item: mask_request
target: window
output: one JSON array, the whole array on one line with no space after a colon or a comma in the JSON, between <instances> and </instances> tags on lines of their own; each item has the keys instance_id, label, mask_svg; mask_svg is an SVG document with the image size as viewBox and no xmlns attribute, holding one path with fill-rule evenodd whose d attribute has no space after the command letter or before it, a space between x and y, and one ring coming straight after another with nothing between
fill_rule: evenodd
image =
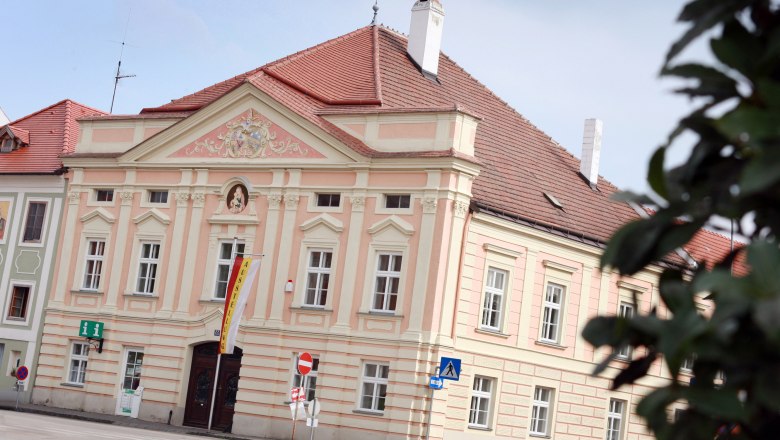
<instances>
[{"instance_id":1,"label":"window","mask_svg":"<svg viewBox=\"0 0 780 440\"><path fill-rule=\"evenodd\" d=\"M684 409L680 408L675 408L674 411L673 416L673 420L675 423L681 420L684 415L685 411Z\"/></svg>"},{"instance_id":2,"label":"window","mask_svg":"<svg viewBox=\"0 0 780 440\"><path fill-rule=\"evenodd\" d=\"M376 284L372 309L378 311L388 312L396 310L397 297L399 289L402 256L397 254L379 254L376 276Z\"/></svg>"},{"instance_id":3,"label":"window","mask_svg":"<svg viewBox=\"0 0 780 440\"><path fill-rule=\"evenodd\" d=\"M541 338L543 342L559 343L561 322L561 307L564 291L564 287L550 282L547 286L543 307Z\"/></svg>"},{"instance_id":4,"label":"window","mask_svg":"<svg viewBox=\"0 0 780 440\"><path fill-rule=\"evenodd\" d=\"M481 324L483 328L486 328L491 330L500 331L501 327L501 317L504 298L506 272L499 269L489 268L485 290L485 297L483 307Z\"/></svg>"},{"instance_id":5,"label":"window","mask_svg":"<svg viewBox=\"0 0 780 440\"><path fill-rule=\"evenodd\" d=\"M122 389L127 390L136 390L139 386L144 355L143 351L137 350L128 350L127 353L123 376Z\"/></svg>"},{"instance_id":6,"label":"window","mask_svg":"<svg viewBox=\"0 0 780 440\"><path fill-rule=\"evenodd\" d=\"M549 435L549 430L551 411L551 403L553 390L548 388L536 387L534 392L534 396L532 406L532 410L530 431L530 435L545 436Z\"/></svg>"},{"instance_id":7,"label":"window","mask_svg":"<svg viewBox=\"0 0 780 440\"><path fill-rule=\"evenodd\" d=\"M492 387L492 379L477 376L474 379L468 423L469 427L485 428L489 428L489 420L490 406Z\"/></svg>"},{"instance_id":8,"label":"window","mask_svg":"<svg viewBox=\"0 0 780 440\"><path fill-rule=\"evenodd\" d=\"M83 290L97 291L99 289L104 258L105 246L105 240L89 240L87 244L86 260L84 272L84 277L82 286Z\"/></svg>"},{"instance_id":9,"label":"window","mask_svg":"<svg viewBox=\"0 0 780 440\"><path fill-rule=\"evenodd\" d=\"M304 388L306 395L306 400L310 401L314 399L315 395L317 379L317 374L319 362L319 358L313 355L312 368L308 375L302 376L298 373L297 368L299 357L296 355L294 359L293 368L292 367L293 373L292 387L300 387Z\"/></svg>"},{"instance_id":10,"label":"window","mask_svg":"<svg viewBox=\"0 0 780 440\"><path fill-rule=\"evenodd\" d=\"M625 302L620 302L618 314L621 317L630 318L634 316L634 308L632 304ZM625 345L620 348L617 352L617 357L621 359L630 359L632 355L632 347L629 345Z\"/></svg>"},{"instance_id":11,"label":"window","mask_svg":"<svg viewBox=\"0 0 780 440\"><path fill-rule=\"evenodd\" d=\"M685 358L682 363L680 367L681 371L685 372L686 373L691 373L694 367L695 355L691 355L691 356Z\"/></svg>"},{"instance_id":12,"label":"window","mask_svg":"<svg viewBox=\"0 0 780 440\"><path fill-rule=\"evenodd\" d=\"M89 344L84 342L73 342L70 358L70 367L69 371L68 382L76 384L84 384L89 352Z\"/></svg>"},{"instance_id":13,"label":"window","mask_svg":"<svg viewBox=\"0 0 780 440\"><path fill-rule=\"evenodd\" d=\"M168 190L150 190L148 193L148 199L150 203L164 204L168 202Z\"/></svg>"},{"instance_id":14,"label":"window","mask_svg":"<svg viewBox=\"0 0 780 440\"><path fill-rule=\"evenodd\" d=\"M386 392L389 373L389 366L380 364L366 363L364 366L361 388L361 393L359 407L364 410L379 412L383 411L385 407Z\"/></svg>"},{"instance_id":15,"label":"window","mask_svg":"<svg viewBox=\"0 0 780 440\"><path fill-rule=\"evenodd\" d=\"M341 195L337 193L317 193L316 196L316 207L340 207L340 199Z\"/></svg>"},{"instance_id":16,"label":"window","mask_svg":"<svg viewBox=\"0 0 780 440\"><path fill-rule=\"evenodd\" d=\"M224 299L226 295L230 272L234 254L237 255L243 255L245 251L245 243L235 243L235 248L233 240L229 242L221 242L219 246L219 253L217 261L217 270L216 283L214 297L220 299Z\"/></svg>"},{"instance_id":17,"label":"window","mask_svg":"<svg viewBox=\"0 0 780 440\"><path fill-rule=\"evenodd\" d=\"M37 243L41 242L46 208L47 204L44 202L30 202L28 206L27 216L24 233L23 242L32 243Z\"/></svg>"},{"instance_id":18,"label":"window","mask_svg":"<svg viewBox=\"0 0 780 440\"><path fill-rule=\"evenodd\" d=\"M141 243L141 255L139 263L138 275L136 293L146 294L150 294L154 293L159 257L160 247L160 243Z\"/></svg>"},{"instance_id":19,"label":"window","mask_svg":"<svg viewBox=\"0 0 780 440\"><path fill-rule=\"evenodd\" d=\"M326 303L329 285L329 281L332 262L332 252L321 250L312 250L310 254L307 272L307 285L304 304L310 306L324 307Z\"/></svg>"},{"instance_id":20,"label":"window","mask_svg":"<svg viewBox=\"0 0 780 440\"><path fill-rule=\"evenodd\" d=\"M610 399L607 417L607 431L606 440L620 440L622 432L624 410L625 406L625 402L621 400Z\"/></svg>"},{"instance_id":21,"label":"window","mask_svg":"<svg viewBox=\"0 0 780 440\"><path fill-rule=\"evenodd\" d=\"M411 205L410 201L412 197L408 194L399 195L399 194L391 195L393 194L385 194L385 208L392 209L398 209L409 208Z\"/></svg>"},{"instance_id":22,"label":"window","mask_svg":"<svg viewBox=\"0 0 780 440\"><path fill-rule=\"evenodd\" d=\"M113 202L114 198L114 189L95 189L95 200L98 202Z\"/></svg>"},{"instance_id":23,"label":"window","mask_svg":"<svg viewBox=\"0 0 780 440\"><path fill-rule=\"evenodd\" d=\"M10 138L6 138L2 143L0 147L0 152L5 153L6 153L10 152L14 150L15 142L14 140Z\"/></svg>"},{"instance_id":24,"label":"window","mask_svg":"<svg viewBox=\"0 0 780 440\"><path fill-rule=\"evenodd\" d=\"M24 320L27 316L27 310L30 293L30 286L13 286L12 293L9 305L7 317L11 319Z\"/></svg>"}]
</instances>

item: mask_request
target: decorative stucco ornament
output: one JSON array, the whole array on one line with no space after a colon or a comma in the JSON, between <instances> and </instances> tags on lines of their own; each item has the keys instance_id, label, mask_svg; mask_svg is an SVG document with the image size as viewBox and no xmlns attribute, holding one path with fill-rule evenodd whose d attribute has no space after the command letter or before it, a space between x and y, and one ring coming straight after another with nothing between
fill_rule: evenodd
<instances>
[{"instance_id":1,"label":"decorative stucco ornament","mask_svg":"<svg viewBox=\"0 0 780 440\"><path fill-rule=\"evenodd\" d=\"M227 158L263 158L290 153L307 154L308 150L290 138L280 141L276 141L277 133L271 130L272 123L257 115L250 109L247 116L242 117L236 121L226 123L227 132L218 134L217 141L208 138L185 149L188 156L205 152L218 155Z\"/></svg>"}]
</instances>

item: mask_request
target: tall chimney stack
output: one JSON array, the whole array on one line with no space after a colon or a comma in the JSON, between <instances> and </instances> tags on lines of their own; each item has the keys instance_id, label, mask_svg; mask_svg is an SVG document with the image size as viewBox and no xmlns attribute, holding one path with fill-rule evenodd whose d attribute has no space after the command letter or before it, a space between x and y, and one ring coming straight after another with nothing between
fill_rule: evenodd
<instances>
[{"instance_id":1,"label":"tall chimney stack","mask_svg":"<svg viewBox=\"0 0 780 440\"><path fill-rule=\"evenodd\" d=\"M415 63L420 67L423 72L433 76L437 76L439 58L441 47L444 13L443 7L440 0L417 0L412 8L411 21L408 41L407 52Z\"/></svg>"},{"instance_id":2,"label":"tall chimney stack","mask_svg":"<svg viewBox=\"0 0 780 440\"><path fill-rule=\"evenodd\" d=\"M580 172L593 188L598 182L600 157L601 149L603 124L601 120L593 118L585 119L583 138Z\"/></svg>"}]
</instances>

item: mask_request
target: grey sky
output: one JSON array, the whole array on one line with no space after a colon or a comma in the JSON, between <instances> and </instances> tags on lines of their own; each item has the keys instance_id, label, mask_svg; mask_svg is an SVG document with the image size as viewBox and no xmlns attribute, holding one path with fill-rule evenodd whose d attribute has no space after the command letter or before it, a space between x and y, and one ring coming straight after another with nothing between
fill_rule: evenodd
<instances>
[{"instance_id":1,"label":"grey sky","mask_svg":"<svg viewBox=\"0 0 780 440\"><path fill-rule=\"evenodd\" d=\"M15 19L6 21L3 41L6 68L0 70L0 105L12 121L66 97L108 111L121 40L130 14L122 72L138 75L120 82L114 113L137 113L141 108L159 105L291 53L367 25L371 20L373 0L308 0L286 1L258 0L84 0L62 1L3 0L3 11ZM638 2L621 0L442 0L446 11L443 50L454 60L573 154L580 155L583 119L597 116L605 122L601 174L625 189L645 190L645 167L652 150L663 141L677 119L688 110L688 103L668 92L672 85L660 81L656 76L669 43L683 31L674 21L683 3L679 1ZM407 33L412 0L380 0L379 22Z\"/></svg>"}]
</instances>

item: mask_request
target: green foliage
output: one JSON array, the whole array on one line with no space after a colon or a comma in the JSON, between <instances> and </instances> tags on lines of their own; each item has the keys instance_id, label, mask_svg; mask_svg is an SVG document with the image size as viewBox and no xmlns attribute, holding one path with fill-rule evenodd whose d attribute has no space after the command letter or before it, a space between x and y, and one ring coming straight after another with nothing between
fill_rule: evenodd
<instances>
[{"instance_id":1,"label":"green foliage","mask_svg":"<svg viewBox=\"0 0 780 440\"><path fill-rule=\"evenodd\" d=\"M664 270L658 283L663 304L671 313L669 318L658 317L656 310L631 317L597 317L588 323L582 334L594 347L610 346L614 353L597 366L595 374L603 373L621 346L646 347L646 356L632 360L613 380L613 389L634 382L646 375L652 363L661 358L675 380L645 396L636 409L659 439L708 439L719 438L780 439L780 249L777 242L780 229L780 4L770 0L691 0L683 9L678 19L690 27L670 49L660 75L678 78L688 83L675 92L694 98L699 107L679 122L666 144L658 148L649 165L648 182L661 206L651 217L627 224L612 236L600 264L627 276L651 264L666 260L714 218L730 219L749 243L716 262L710 270L703 265L694 270L670 267ZM686 163L671 169L665 168L666 149L685 131L697 138ZM715 62L711 65L673 62L690 43L707 35ZM745 253L750 272L742 278L733 277L731 266L737 253ZM713 313L708 319L699 315L694 299L703 293L712 304ZM671 421L670 404L687 401L688 407L677 421ZM695 356L692 382L679 374L682 363ZM619 199L645 203L651 198L625 192ZM715 378L724 373L725 382Z\"/></svg>"}]
</instances>

